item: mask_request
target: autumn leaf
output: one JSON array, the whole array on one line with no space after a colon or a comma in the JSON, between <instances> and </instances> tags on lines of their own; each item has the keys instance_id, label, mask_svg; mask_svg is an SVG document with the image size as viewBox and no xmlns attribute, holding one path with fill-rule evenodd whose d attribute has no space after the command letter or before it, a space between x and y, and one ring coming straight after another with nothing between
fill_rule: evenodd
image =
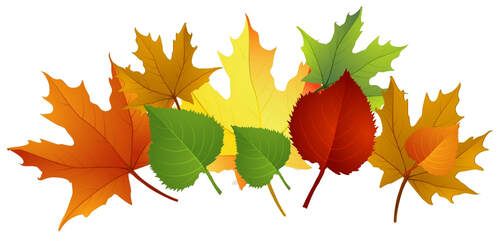
<instances>
[{"instance_id":1,"label":"autumn leaf","mask_svg":"<svg viewBox=\"0 0 501 241\"><path fill-rule=\"evenodd\" d=\"M309 73L309 68L301 64L298 69L298 74L289 81L284 92L276 89L275 84L270 72L273 62L275 50L265 50L260 46L258 33L253 30L248 19L247 20L242 35L237 39L232 41L234 53L230 56L219 55L224 67L230 79L231 96L227 99L223 98L210 84L206 84L193 93L193 104L183 102L183 108L203 113L214 117L224 128L224 144L220 156L213 164L209 166L209 170L215 171L234 170L240 187L244 188L245 182L236 171L235 163L236 147L235 136L231 125L240 126L264 128L280 132L288 136L287 129L287 121L293 106L302 91L304 84L301 80ZM291 155L286 165L290 167L305 169L310 168L300 157L295 149L291 147Z\"/></svg>"},{"instance_id":2,"label":"autumn leaf","mask_svg":"<svg viewBox=\"0 0 501 241\"><path fill-rule=\"evenodd\" d=\"M116 76L115 66L112 62L112 72L113 76L110 80L112 91L110 99L111 105L111 110L103 111L96 105L90 102L88 94L83 84L75 88L70 88L61 80L55 79L45 74L49 84L50 93L46 100L53 105L53 112L43 115L49 120L65 128L75 142L72 146L56 144L43 140L39 142L30 141L26 146L9 148L24 160L23 165L38 167L42 172L40 179L55 177L67 179L72 184L73 194L65 214L61 221L59 229L69 220L74 217L80 215L88 216L94 210L105 203L111 196L116 195L131 205L130 187L128 174L130 174L154 191L172 200L177 200L159 191L138 176L134 170L148 165L147 151L150 143L150 135L147 116L135 110L126 109L127 103L126 95L119 91L121 87L120 81Z\"/></svg>"},{"instance_id":3,"label":"autumn leaf","mask_svg":"<svg viewBox=\"0 0 501 241\"><path fill-rule=\"evenodd\" d=\"M391 62L400 55L400 53L405 47L398 47L392 46L389 42L382 45L379 44L379 37L373 40L366 49L353 54L353 49L361 33L361 28L363 24L361 19L362 13L362 8L354 14L347 16L345 23L341 25L335 24L335 27L332 39L327 43L321 43L314 39L299 27L304 40L304 45L302 49L306 58L306 62L311 68L311 72L304 80L308 82L316 83L323 88L326 88L339 79L343 72L347 69L366 95L373 108L378 108L383 104L382 89L375 85L369 83L370 79L380 72L391 71Z\"/></svg>"},{"instance_id":4,"label":"autumn leaf","mask_svg":"<svg viewBox=\"0 0 501 241\"><path fill-rule=\"evenodd\" d=\"M118 77L123 80L125 84L123 89L125 92L134 94L137 97L128 105L135 106L152 105L162 107L171 107L174 102L179 109L177 98L193 103L192 92L204 84L208 82L210 75L219 68L198 68L192 65L192 59L196 48L191 45L191 41L192 35L188 33L186 23L177 35L173 45L172 59L168 59L164 53L161 39L153 40L150 35L146 36L136 31L136 41L139 49L134 53L143 63L144 69L144 73L131 70L130 66L124 68L118 67Z\"/></svg>"},{"instance_id":5,"label":"autumn leaf","mask_svg":"<svg viewBox=\"0 0 501 241\"><path fill-rule=\"evenodd\" d=\"M454 196L465 193L474 194L476 193L455 177L460 172L471 170L481 170L480 166L475 163L475 159L478 154L486 150L482 143L489 132L477 138L470 138L463 142L458 143L457 131L459 122L461 118L456 111L456 107L459 101L459 86L452 92L445 94L440 92L436 100L432 101L427 94L424 102L422 114L415 126L411 126L408 113L408 103L404 96L404 92L399 89L392 77L389 88L384 95L384 107L377 112L381 119L383 130L381 135L376 138L375 151L368 161L374 166L380 168L383 172L380 187L384 186L402 178L402 181L395 206L394 217L394 222L397 221L398 208L403 189L408 182L426 203L432 204L432 197L435 193L447 199L452 203Z\"/></svg>"},{"instance_id":6,"label":"autumn leaf","mask_svg":"<svg viewBox=\"0 0 501 241\"><path fill-rule=\"evenodd\" d=\"M435 175L445 175L453 168L458 147L458 131L459 125L447 127L439 127L423 128L416 131L408 138L405 144L405 149L409 155L416 163L429 173Z\"/></svg>"},{"instance_id":7,"label":"autumn leaf","mask_svg":"<svg viewBox=\"0 0 501 241\"><path fill-rule=\"evenodd\" d=\"M177 110L170 108L158 108L146 106L150 120L150 124L152 136L152 142L149 153L150 159L150 164L159 179L169 188L176 190L181 190L193 185L198 178L200 173L205 173L216 191L221 195L221 191L214 181L206 167L215 160L216 156L220 153L223 143L223 129L217 122L210 117L205 116L201 114L183 110Z\"/></svg>"},{"instance_id":8,"label":"autumn leaf","mask_svg":"<svg viewBox=\"0 0 501 241\"><path fill-rule=\"evenodd\" d=\"M284 217L286 215L281 206L270 183L274 175L277 175L288 189L291 189L278 169L284 166L290 155L290 143L289 139L279 132L260 128L242 127L232 126L236 137L237 148L236 165L238 172L247 183L252 187L260 188L266 184L279 210Z\"/></svg>"},{"instance_id":9,"label":"autumn leaf","mask_svg":"<svg viewBox=\"0 0 501 241\"><path fill-rule=\"evenodd\" d=\"M320 171L302 207L307 208L315 190L323 176L327 168L337 174L349 174L353 171L357 171L372 153L376 128L369 103L360 88L346 71L340 79L324 91L314 92L301 97L296 104L292 113L289 127L293 145L297 148L303 159L308 160L313 163L318 163Z\"/></svg>"}]
</instances>

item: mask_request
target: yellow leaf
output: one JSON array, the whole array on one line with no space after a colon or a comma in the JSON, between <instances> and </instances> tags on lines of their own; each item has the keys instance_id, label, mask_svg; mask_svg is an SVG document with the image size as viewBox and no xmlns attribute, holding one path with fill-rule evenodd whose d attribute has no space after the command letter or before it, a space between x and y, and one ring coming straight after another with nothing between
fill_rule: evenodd
<instances>
[{"instance_id":1,"label":"yellow leaf","mask_svg":"<svg viewBox=\"0 0 501 241\"><path fill-rule=\"evenodd\" d=\"M192 59L196 48L190 44L192 35L188 33L187 28L185 24L174 40L172 58L168 59L163 50L161 39L153 40L150 35L146 36L136 31L136 41L139 49L134 53L143 63L144 69L144 73L131 70L130 66L124 68L118 67L118 77L124 81L124 86L123 91L130 94L134 94L136 98L128 105L137 106L150 105L164 107L171 107L175 102L178 107L179 105L176 98L180 98L185 101L193 102L192 96L192 92L204 84L208 82L210 75L219 68L211 68L201 69L193 66Z\"/></svg>"},{"instance_id":2,"label":"yellow leaf","mask_svg":"<svg viewBox=\"0 0 501 241\"><path fill-rule=\"evenodd\" d=\"M285 92L276 89L274 80L270 72L273 62L275 50L266 50L260 46L258 33L251 28L248 18L240 38L232 40L233 52L231 56L219 55L223 65L230 79L231 96L226 100L208 83L193 93L193 104L183 102L183 108L209 114L224 126L224 143L221 155L225 158L218 158L208 169L214 171L235 170L234 158L227 157L236 155L236 148L235 137L231 126L260 127L278 131L288 136L288 122L290 113L304 86L303 78L309 73L309 67L303 64L299 66L297 75L288 82ZM301 158L295 148L291 145L291 155L286 165L290 167L305 169L310 168ZM245 184L239 179L240 187Z\"/></svg>"},{"instance_id":3,"label":"yellow leaf","mask_svg":"<svg viewBox=\"0 0 501 241\"><path fill-rule=\"evenodd\" d=\"M384 93L384 107L377 112L381 119L383 130L381 135L376 138L374 154L369 158L369 162L383 171L383 176L381 182L381 187L397 180L403 178L396 204L394 221L396 221L398 206L404 185L408 182L426 203L432 204L432 198L435 193L447 199L452 202L454 196L465 193L474 194L476 193L456 178L457 173L474 169L481 170L480 166L475 163L475 159L478 154L486 150L482 144L488 133L476 138L471 138L462 143L458 143L457 134L454 130L461 118L456 111L456 107L459 101L459 86L453 91L446 94L440 93L434 102L426 95L423 107L422 115L414 127L410 125L407 101L404 96L404 92L398 89L392 77L388 90ZM410 148L406 148L405 143L416 141L408 138L412 136L421 136L418 138L439 138L442 142L435 140L430 142L445 146L434 147L450 149L455 153L453 159L437 153L443 151L432 148L435 153L428 152L417 157L410 149L411 155L417 160L415 161L410 157L408 152ZM452 133L437 133L447 127L452 128Z\"/></svg>"}]
</instances>

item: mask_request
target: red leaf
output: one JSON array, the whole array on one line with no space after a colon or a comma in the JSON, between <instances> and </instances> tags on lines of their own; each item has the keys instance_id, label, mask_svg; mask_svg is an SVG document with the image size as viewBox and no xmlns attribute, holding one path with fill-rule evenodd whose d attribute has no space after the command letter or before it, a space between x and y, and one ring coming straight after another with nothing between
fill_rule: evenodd
<instances>
[{"instance_id":1,"label":"red leaf","mask_svg":"<svg viewBox=\"0 0 501 241\"><path fill-rule=\"evenodd\" d=\"M307 208L313 194L327 167L336 174L348 174L353 171L357 171L372 153L374 144L374 137L376 130L374 119L367 99L360 88L346 70L342 77L326 90L319 92L313 92L301 97L294 108L289 126L292 142L299 152L303 159L319 164L320 172L303 206Z\"/></svg>"}]
</instances>

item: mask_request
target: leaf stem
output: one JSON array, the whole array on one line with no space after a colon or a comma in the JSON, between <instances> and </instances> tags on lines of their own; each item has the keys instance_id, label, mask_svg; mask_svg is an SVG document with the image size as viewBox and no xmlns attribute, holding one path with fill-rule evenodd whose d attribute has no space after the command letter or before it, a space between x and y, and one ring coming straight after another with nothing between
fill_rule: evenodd
<instances>
[{"instance_id":1,"label":"leaf stem","mask_svg":"<svg viewBox=\"0 0 501 241\"><path fill-rule=\"evenodd\" d=\"M133 170L129 173L133 176L144 185L153 191L160 195L173 201L177 201L179 200L166 194L154 187L143 179Z\"/></svg>"},{"instance_id":2,"label":"leaf stem","mask_svg":"<svg viewBox=\"0 0 501 241\"><path fill-rule=\"evenodd\" d=\"M401 184L397 197L395 205L394 214L394 223L398 222L397 221L398 211L399 205L404 188L407 182L409 177L407 176L405 176Z\"/></svg>"},{"instance_id":3,"label":"leaf stem","mask_svg":"<svg viewBox=\"0 0 501 241\"><path fill-rule=\"evenodd\" d=\"M288 190L289 190L291 189L287 182L285 180L281 173L278 171L277 170L277 175L279 176L281 180Z\"/></svg>"},{"instance_id":4,"label":"leaf stem","mask_svg":"<svg viewBox=\"0 0 501 241\"><path fill-rule=\"evenodd\" d=\"M308 206L314 193L324 174L326 169L326 167L321 167L320 172L315 181L312 187L309 192L307 197L303 205L304 208L308 208Z\"/></svg>"},{"instance_id":5,"label":"leaf stem","mask_svg":"<svg viewBox=\"0 0 501 241\"><path fill-rule=\"evenodd\" d=\"M174 98L174 101L176 106L178 110L181 110L180 105L177 99L178 98Z\"/></svg>"},{"instance_id":6,"label":"leaf stem","mask_svg":"<svg viewBox=\"0 0 501 241\"><path fill-rule=\"evenodd\" d=\"M204 168L204 171L205 173L208 177L212 185L219 195L223 194L222 193L222 192L215 182L213 178L208 170Z\"/></svg>"},{"instance_id":7,"label":"leaf stem","mask_svg":"<svg viewBox=\"0 0 501 241\"><path fill-rule=\"evenodd\" d=\"M283 216L286 216L286 214L282 208L276 196L272 186L270 182L268 185L267 183L267 186L274 201L277 207Z\"/></svg>"},{"instance_id":8,"label":"leaf stem","mask_svg":"<svg viewBox=\"0 0 501 241\"><path fill-rule=\"evenodd\" d=\"M404 188L410 177L412 172L418 167L417 163L413 163L415 164L409 169L404 172L402 176L403 176L403 180L400 187L397 197L394 210L394 223L396 223L397 222L398 212L399 205Z\"/></svg>"}]
</instances>

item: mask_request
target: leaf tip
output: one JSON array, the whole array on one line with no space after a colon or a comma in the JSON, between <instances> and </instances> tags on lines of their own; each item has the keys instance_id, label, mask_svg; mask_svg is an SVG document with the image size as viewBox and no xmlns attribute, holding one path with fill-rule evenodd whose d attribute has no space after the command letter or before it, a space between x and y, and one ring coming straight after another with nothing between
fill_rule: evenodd
<instances>
[{"instance_id":1,"label":"leaf tip","mask_svg":"<svg viewBox=\"0 0 501 241\"><path fill-rule=\"evenodd\" d=\"M134 31L136 35L136 37L143 36L139 31L136 26L135 28L134 26Z\"/></svg>"},{"instance_id":2,"label":"leaf tip","mask_svg":"<svg viewBox=\"0 0 501 241\"><path fill-rule=\"evenodd\" d=\"M187 22L185 22L182 27L181 30L181 32L188 32L187 27Z\"/></svg>"},{"instance_id":3,"label":"leaf tip","mask_svg":"<svg viewBox=\"0 0 501 241\"><path fill-rule=\"evenodd\" d=\"M297 30L304 36L308 34L301 28L302 27L297 26L296 25Z\"/></svg>"}]
</instances>

